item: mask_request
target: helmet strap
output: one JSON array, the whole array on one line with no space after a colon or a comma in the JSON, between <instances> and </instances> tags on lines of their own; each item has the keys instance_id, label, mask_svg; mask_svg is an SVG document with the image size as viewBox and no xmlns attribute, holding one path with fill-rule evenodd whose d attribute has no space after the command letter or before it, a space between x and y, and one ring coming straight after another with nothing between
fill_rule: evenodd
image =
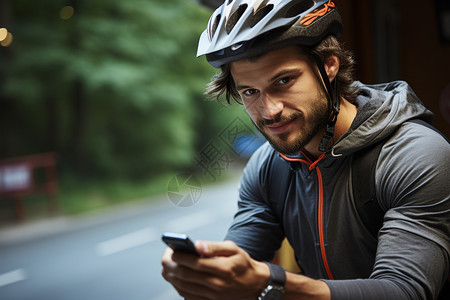
<instances>
[{"instance_id":1,"label":"helmet strap","mask_svg":"<svg viewBox=\"0 0 450 300\"><path fill-rule=\"evenodd\" d=\"M324 67L324 64L319 55L313 52L313 57L315 61L322 79L325 85L329 102L331 105L331 110L329 119L323 136L319 145L319 152L326 152L329 148L328 146L334 138L334 130L337 119L340 109L340 99L337 94L336 83L334 79L331 84L327 74Z\"/></svg>"}]
</instances>

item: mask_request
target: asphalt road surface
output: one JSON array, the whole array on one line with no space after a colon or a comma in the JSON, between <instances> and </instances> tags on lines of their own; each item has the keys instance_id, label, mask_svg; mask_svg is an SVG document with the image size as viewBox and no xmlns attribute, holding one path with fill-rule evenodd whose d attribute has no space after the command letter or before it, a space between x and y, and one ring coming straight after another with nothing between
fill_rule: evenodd
<instances>
[{"instance_id":1,"label":"asphalt road surface","mask_svg":"<svg viewBox=\"0 0 450 300\"><path fill-rule=\"evenodd\" d=\"M181 298L161 276L161 266L160 262L165 246L161 241L161 234L166 231L188 233L192 239L215 240L222 240L231 221L236 208L238 179L224 183L200 188L193 186L189 192L172 190L156 204L143 203L117 208L106 213L96 213L74 219L60 218L12 229L0 231L0 300L7 300L128 300L173 300Z\"/></svg>"}]
</instances>

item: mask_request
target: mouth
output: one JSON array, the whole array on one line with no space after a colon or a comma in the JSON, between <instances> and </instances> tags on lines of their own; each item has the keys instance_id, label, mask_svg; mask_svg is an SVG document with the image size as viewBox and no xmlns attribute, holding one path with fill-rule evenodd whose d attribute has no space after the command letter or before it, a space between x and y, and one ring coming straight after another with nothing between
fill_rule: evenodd
<instances>
[{"instance_id":1,"label":"mouth","mask_svg":"<svg viewBox=\"0 0 450 300\"><path fill-rule=\"evenodd\" d=\"M285 133L288 130L295 118L294 118L287 120L287 121L275 123L268 125L266 125L266 128L273 134L277 135Z\"/></svg>"}]
</instances>

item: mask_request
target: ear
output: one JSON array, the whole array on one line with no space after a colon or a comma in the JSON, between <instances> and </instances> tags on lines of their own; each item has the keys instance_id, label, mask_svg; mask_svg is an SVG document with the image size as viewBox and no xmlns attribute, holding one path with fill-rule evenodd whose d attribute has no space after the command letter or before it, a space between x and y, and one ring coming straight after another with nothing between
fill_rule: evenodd
<instances>
[{"instance_id":1,"label":"ear","mask_svg":"<svg viewBox=\"0 0 450 300\"><path fill-rule=\"evenodd\" d=\"M335 78L339 70L340 61L338 57L333 55L331 55L325 60L324 64L325 70L329 78L330 82L332 82Z\"/></svg>"}]
</instances>

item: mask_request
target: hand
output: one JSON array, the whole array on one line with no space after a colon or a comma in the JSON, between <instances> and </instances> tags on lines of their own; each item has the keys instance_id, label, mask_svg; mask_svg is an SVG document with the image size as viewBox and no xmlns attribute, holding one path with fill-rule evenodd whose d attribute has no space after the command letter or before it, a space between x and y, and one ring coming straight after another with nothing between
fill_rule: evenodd
<instances>
[{"instance_id":1,"label":"hand","mask_svg":"<svg viewBox=\"0 0 450 300\"><path fill-rule=\"evenodd\" d=\"M270 272L266 264L254 260L242 249L232 242L228 241L222 242L211 242L199 241L195 243L197 251L203 256L199 257L193 255L181 253L175 253L169 247L165 252L162 261L162 274L165 279L172 284L181 296L191 300L213 300L238 299L242 300L249 299L253 300L257 298L263 289L267 284L270 274Z\"/></svg>"}]
</instances>

